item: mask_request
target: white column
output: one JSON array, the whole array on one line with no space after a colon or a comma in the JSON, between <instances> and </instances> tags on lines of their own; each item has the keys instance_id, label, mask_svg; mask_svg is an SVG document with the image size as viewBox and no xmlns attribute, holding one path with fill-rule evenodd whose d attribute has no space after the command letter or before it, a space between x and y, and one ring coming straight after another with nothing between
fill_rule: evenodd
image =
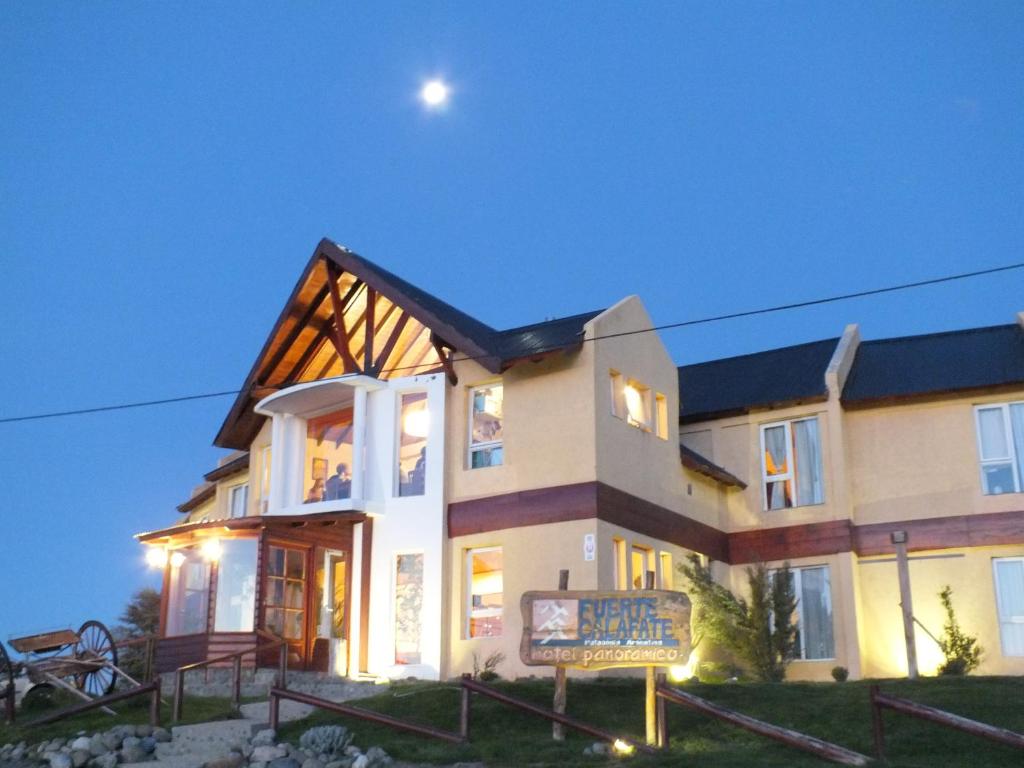
<instances>
[{"instance_id":1,"label":"white column","mask_svg":"<svg viewBox=\"0 0 1024 768\"><path fill-rule=\"evenodd\" d=\"M349 620L348 624L349 640L349 653L348 676L352 677L358 674L361 645L361 613L363 609L361 605L362 587L361 587L363 567L362 561L363 557L363 523L357 523L353 525L352 538L351 583L351 592L346 596L349 602Z\"/></svg>"},{"instance_id":2,"label":"white column","mask_svg":"<svg viewBox=\"0 0 1024 768\"><path fill-rule=\"evenodd\" d=\"M364 483L366 471L366 451L367 391L362 387L356 387L354 391L353 424L353 462L351 481L351 497L354 502L364 499Z\"/></svg>"},{"instance_id":3,"label":"white column","mask_svg":"<svg viewBox=\"0 0 1024 768\"><path fill-rule=\"evenodd\" d=\"M286 492L285 485L285 437L284 416L280 414L274 414L272 418L271 437L271 451L270 490L268 502L268 513L275 513L285 505Z\"/></svg>"}]
</instances>

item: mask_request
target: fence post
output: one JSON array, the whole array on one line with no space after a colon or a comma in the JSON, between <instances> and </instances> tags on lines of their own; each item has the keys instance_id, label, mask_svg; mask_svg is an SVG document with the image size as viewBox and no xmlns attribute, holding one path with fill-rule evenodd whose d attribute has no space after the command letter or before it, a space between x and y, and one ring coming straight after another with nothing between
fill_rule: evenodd
<instances>
[{"instance_id":1,"label":"fence post","mask_svg":"<svg viewBox=\"0 0 1024 768\"><path fill-rule=\"evenodd\" d=\"M144 673L143 679L147 682L153 680L154 664L155 640L153 637L149 637L146 642L145 651L146 656L145 660Z\"/></svg>"},{"instance_id":2,"label":"fence post","mask_svg":"<svg viewBox=\"0 0 1024 768\"><path fill-rule=\"evenodd\" d=\"M464 684L461 688L460 732L462 739L469 741L471 713L471 692ZM462 678L464 680L472 678L469 673L463 673Z\"/></svg>"},{"instance_id":3,"label":"fence post","mask_svg":"<svg viewBox=\"0 0 1024 768\"><path fill-rule=\"evenodd\" d=\"M232 698L233 705L237 708L240 704L241 682L241 656L236 656L233 660Z\"/></svg>"},{"instance_id":4,"label":"fence post","mask_svg":"<svg viewBox=\"0 0 1024 768\"><path fill-rule=\"evenodd\" d=\"M161 680L158 675L155 680L152 681L153 689L151 694L150 703L149 721L151 726L155 728L159 726L161 721Z\"/></svg>"},{"instance_id":5,"label":"fence post","mask_svg":"<svg viewBox=\"0 0 1024 768\"><path fill-rule=\"evenodd\" d=\"M879 692L879 685L870 685L870 696L872 715L873 738L874 740L875 754L879 760L884 760L884 751L885 747L884 732L884 725L882 717L881 708L877 701L877 696Z\"/></svg>"},{"instance_id":6,"label":"fence post","mask_svg":"<svg viewBox=\"0 0 1024 768\"><path fill-rule=\"evenodd\" d=\"M566 710L567 686L566 668L560 665L555 667L554 676L553 712L564 714ZM555 741L565 741L565 730L563 724L555 722L552 726L552 736ZM566 568L559 571L559 579L558 588L560 592L568 590L569 572Z\"/></svg>"},{"instance_id":7,"label":"fence post","mask_svg":"<svg viewBox=\"0 0 1024 768\"><path fill-rule=\"evenodd\" d=\"M656 695L657 746L660 748L668 748L668 743L667 714L665 701L663 697ZM666 684L666 675L663 673L659 673L656 677L656 686L655 691Z\"/></svg>"},{"instance_id":8,"label":"fence post","mask_svg":"<svg viewBox=\"0 0 1024 768\"><path fill-rule=\"evenodd\" d=\"M282 641L279 652L278 687L282 689L287 689L287 675L288 647L287 642Z\"/></svg>"},{"instance_id":9,"label":"fence post","mask_svg":"<svg viewBox=\"0 0 1024 768\"><path fill-rule=\"evenodd\" d=\"M279 721L279 708L280 700L274 690L271 690L269 697L269 724L270 728L276 731L278 729Z\"/></svg>"},{"instance_id":10,"label":"fence post","mask_svg":"<svg viewBox=\"0 0 1024 768\"><path fill-rule=\"evenodd\" d=\"M175 690L173 703L172 722L176 723L179 722L182 716L184 691L184 672L180 669L175 672Z\"/></svg>"}]
</instances>

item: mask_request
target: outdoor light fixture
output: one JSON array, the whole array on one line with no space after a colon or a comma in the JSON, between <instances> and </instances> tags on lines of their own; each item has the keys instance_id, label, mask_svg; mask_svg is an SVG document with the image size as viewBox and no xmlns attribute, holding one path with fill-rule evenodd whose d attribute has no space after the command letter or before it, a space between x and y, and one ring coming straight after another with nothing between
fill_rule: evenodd
<instances>
[{"instance_id":1,"label":"outdoor light fixture","mask_svg":"<svg viewBox=\"0 0 1024 768\"><path fill-rule=\"evenodd\" d=\"M907 535L906 531L893 531L890 536L892 544L905 544L907 541Z\"/></svg>"},{"instance_id":2,"label":"outdoor light fixture","mask_svg":"<svg viewBox=\"0 0 1024 768\"><path fill-rule=\"evenodd\" d=\"M429 433L429 411L425 408L409 412L404 416L402 428L404 433L412 437L421 438L426 438Z\"/></svg>"},{"instance_id":3,"label":"outdoor light fixture","mask_svg":"<svg viewBox=\"0 0 1024 768\"><path fill-rule=\"evenodd\" d=\"M178 568L183 565L186 559L185 555L178 551L174 551L170 556L170 562L173 567Z\"/></svg>"},{"instance_id":4,"label":"outdoor light fixture","mask_svg":"<svg viewBox=\"0 0 1024 768\"><path fill-rule=\"evenodd\" d=\"M167 550L162 547L148 547L145 556L147 564L151 567L159 569L163 569L166 565L168 561L168 557Z\"/></svg>"},{"instance_id":5,"label":"outdoor light fixture","mask_svg":"<svg viewBox=\"0 0 1024 768\"><path fill-rule=\"evenodd\" d=\"M620 756L631 756L635 751L635 746L621 739L616 739L612 746L615 753Z\"/></svg>"},{"instance_id":6,"label":"outdoor light fixture","mask_svg":"<svg viewBox=\"0 0 1024 768\"><path fill-rule=\"evenodd\" d=\"M218 539L211 538L204 541L201 546L201 551L204 558L210 562L219 560L223 553L223 547Z\"/></svg>"}]
</instances>

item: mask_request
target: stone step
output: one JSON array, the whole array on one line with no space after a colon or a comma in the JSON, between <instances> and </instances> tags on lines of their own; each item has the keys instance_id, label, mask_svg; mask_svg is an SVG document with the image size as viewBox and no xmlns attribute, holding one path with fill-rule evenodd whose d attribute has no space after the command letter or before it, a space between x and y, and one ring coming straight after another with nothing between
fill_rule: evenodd
<instances>
[{"instance_id":1,"label":"stone step","mask_svg":"<svg viewBox=\"0 0 1024 768\"><path fill-rule=\"evenodd\" d=\"M235 719L172 727L172 742L157 743L156 755L160 762L168 762L175 758L204 757L204 761L226 756L233 746L240 746L253 736L258 727L251 719Z\"/></svg>"},{"instance_id":2,"label":"stone step","mask_svg":"<svg viewBox=\"0 0 1024 768\"><path fill-rule=\"evenodd\" d=\"M316 709L311 706L290 700L284 700L279 703L279 722L289 722L302 719L310 715ZM269 702L256 702L242 705L239 709L243 717L255 724L264 725L269 723Z\"/></svg>"}]
</instances>

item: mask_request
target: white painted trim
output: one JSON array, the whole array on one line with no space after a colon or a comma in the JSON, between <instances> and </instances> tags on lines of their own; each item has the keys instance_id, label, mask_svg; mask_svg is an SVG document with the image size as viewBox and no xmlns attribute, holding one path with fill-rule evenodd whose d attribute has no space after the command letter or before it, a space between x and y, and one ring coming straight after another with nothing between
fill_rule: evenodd
<instances>
[{"instance_id":1,"label":"white painted trim","mask_svg":"<svg viewBox=\"0 0 1024 768\"><path fill-rule=\"evenodd\" d=\"M976 438L979 463L979 473L982 491L983 495L1004 495L1002 494L992 494L987 491L984 470L985 466L1010 463L1014 482L1013 493L1020 493L1022 489L1022 480L1020 476L1012 423L1010 416L1010 405L1024 405L1022 401L1011 402L983 404L974 406ZM983 445L979 413L984 410L1000 410L1002 418L1008 453L1006 457L996 457L984 458L983 453Z\"/></svg>"}]
</instances>

